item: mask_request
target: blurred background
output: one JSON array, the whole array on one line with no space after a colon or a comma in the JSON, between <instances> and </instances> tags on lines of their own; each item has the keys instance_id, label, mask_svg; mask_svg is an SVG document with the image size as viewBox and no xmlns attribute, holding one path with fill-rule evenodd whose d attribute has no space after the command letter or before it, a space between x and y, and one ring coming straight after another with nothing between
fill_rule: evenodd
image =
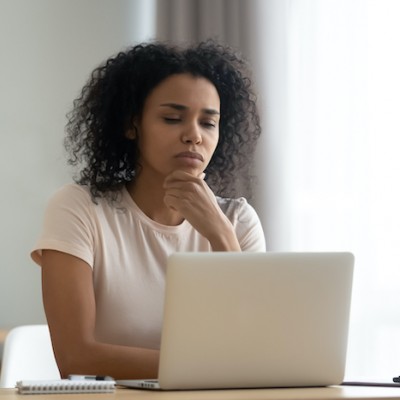
<instances>
[{"instance_id":1,"label":"blurred background","mask_svg":"<svg viewBox=\"0 0 400 400\"><path fill-rule=\"evenodd\" d=\"M356 261L347 370L348 377L382 377L388 379L400 373L400 197L400 57L398 47L400 36L400 0L4 0L0 1L0 253L0 333L18 325L45 322L41 298L40 269L30 259L30 251L40 232L44 210L48 199L55 190L71 179L62 145L67 113L93 68L110 56L134 44L155 39L182 41L194 41L212 37L238 48L248 59L254 72L263 127L263 135L258 148L253 204L261 218L269 251L353 251Z\"/></svg>"}]
</instances>

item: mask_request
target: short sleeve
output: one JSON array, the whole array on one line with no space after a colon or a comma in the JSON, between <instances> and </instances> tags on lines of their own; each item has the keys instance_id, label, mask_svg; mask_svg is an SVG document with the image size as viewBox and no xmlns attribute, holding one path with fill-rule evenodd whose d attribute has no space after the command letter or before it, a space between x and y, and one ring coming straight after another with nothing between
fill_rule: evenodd
<instances>
[{"instance_id":1,"label":"short sleeve","mask_svg":"<svg viewBox=\"0 0 400 400\"><path fill-rule=\"evenodd\" d=\"M75 256L81 259L87 263L93 268L94 255L94 239L95 235L93 221L93 204L91 200L90 195L86 189L78 185L72 184L63 187L54 194L49 201L45 212L44 221L41 235L31 253L32 259L41 266L42 250L55 250Z\"/></svg>"},{"instance_id":2,"label":"short sleeve","mask_svg":"<svg viewBox=\"0 0 400 400\"><path fill-rule=\"evenodd\" d=\"M233 224L240 246L242 251L257 252L266 252L266 242L262 226L259 218L254 208L249 204L245 198L241 197L242 198L235 199L217 198L221 208Z\"/></svg>"}]
</instances>

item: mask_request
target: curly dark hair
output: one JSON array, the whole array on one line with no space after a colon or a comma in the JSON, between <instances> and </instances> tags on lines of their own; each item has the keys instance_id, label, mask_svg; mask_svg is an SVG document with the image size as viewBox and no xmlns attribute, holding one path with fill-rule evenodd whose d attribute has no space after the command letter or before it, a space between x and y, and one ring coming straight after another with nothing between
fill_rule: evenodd
<instances>
[{"instance_id":1,"label":"curly dark hair","mask_svg":"<svg viewBox=\"0 0 400 400\"><path fill-rule=\"evenodd\" d=\"M212 40L208 40L192 46L183 48L168 43L154 42L136 45L107 60L93 71L88 81L83 88L79 97L74 101L72 110L67 116L65 147L69 154L68 163L80 169L75 179L76 183L89 186L93 199L105 195L114 195L128 182L133 180L138 170L139 153L137 140L131 140L126 137L126 132L133 127L134 117L140 117L147 97L152 90L165 79L173 74L188 73L208 79L216 88L220 98L220 138L214 154L206 170L206 182L217 195L232 197L237 195L237 179L242 179L249 194L252 161L256 143L261 131L255 96L248 73L247 63L235 51Z\"/></svg>"}]
</instances>

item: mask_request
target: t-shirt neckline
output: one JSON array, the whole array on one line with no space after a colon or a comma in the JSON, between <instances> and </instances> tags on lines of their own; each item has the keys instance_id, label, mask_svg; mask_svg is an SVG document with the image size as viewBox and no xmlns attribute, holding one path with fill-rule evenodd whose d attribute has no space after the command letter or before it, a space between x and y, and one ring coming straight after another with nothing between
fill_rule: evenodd
<instances>
[{"instance_id":1,"label":"t-shirt neckline","mask_svg":"<svg viewBox=\"0 0 400 400\"><path fill-rule=\"evenodd\" d=\"M128 191L125 185L122 190L123 200L126 204L128 208L134 211L138 218L144 223L151 226L155 229L170 232L180 232L187 229L191 227L190 223L185 219L181 224L177 225L166 225L156 222L146 215L136 203L131 196Z\"/></svg>"}]
</instances>

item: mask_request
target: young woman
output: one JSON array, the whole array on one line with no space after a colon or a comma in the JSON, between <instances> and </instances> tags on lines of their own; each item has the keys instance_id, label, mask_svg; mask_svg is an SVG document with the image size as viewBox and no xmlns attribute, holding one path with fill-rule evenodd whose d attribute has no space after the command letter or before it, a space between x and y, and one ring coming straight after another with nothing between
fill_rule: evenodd
<instances>
[{"instance_id":1,"label":"young woman","mask_svg":"<svg viewBox=\"0 0 400 400\"><path fill-rule=\"evenodd\" d=\"M260 222L254 210L244 198L233 198L236 175L248 172L260 127L254 97L244 63L232 50L208 40L193 47L181 48L161 43L142 44L120 53L95 69L70 113L67 126L66 147L70 154L69 162L80 169L75 183L64 186L50 200L45 217L43 232L31 256L42 268L43 300L56 358L62 377L72 374L110 375L116 378L149 378L157 375L162 315L166 260L171 253L179 251L265 251L265 242Z\"/></svg>"}]
</instances>

